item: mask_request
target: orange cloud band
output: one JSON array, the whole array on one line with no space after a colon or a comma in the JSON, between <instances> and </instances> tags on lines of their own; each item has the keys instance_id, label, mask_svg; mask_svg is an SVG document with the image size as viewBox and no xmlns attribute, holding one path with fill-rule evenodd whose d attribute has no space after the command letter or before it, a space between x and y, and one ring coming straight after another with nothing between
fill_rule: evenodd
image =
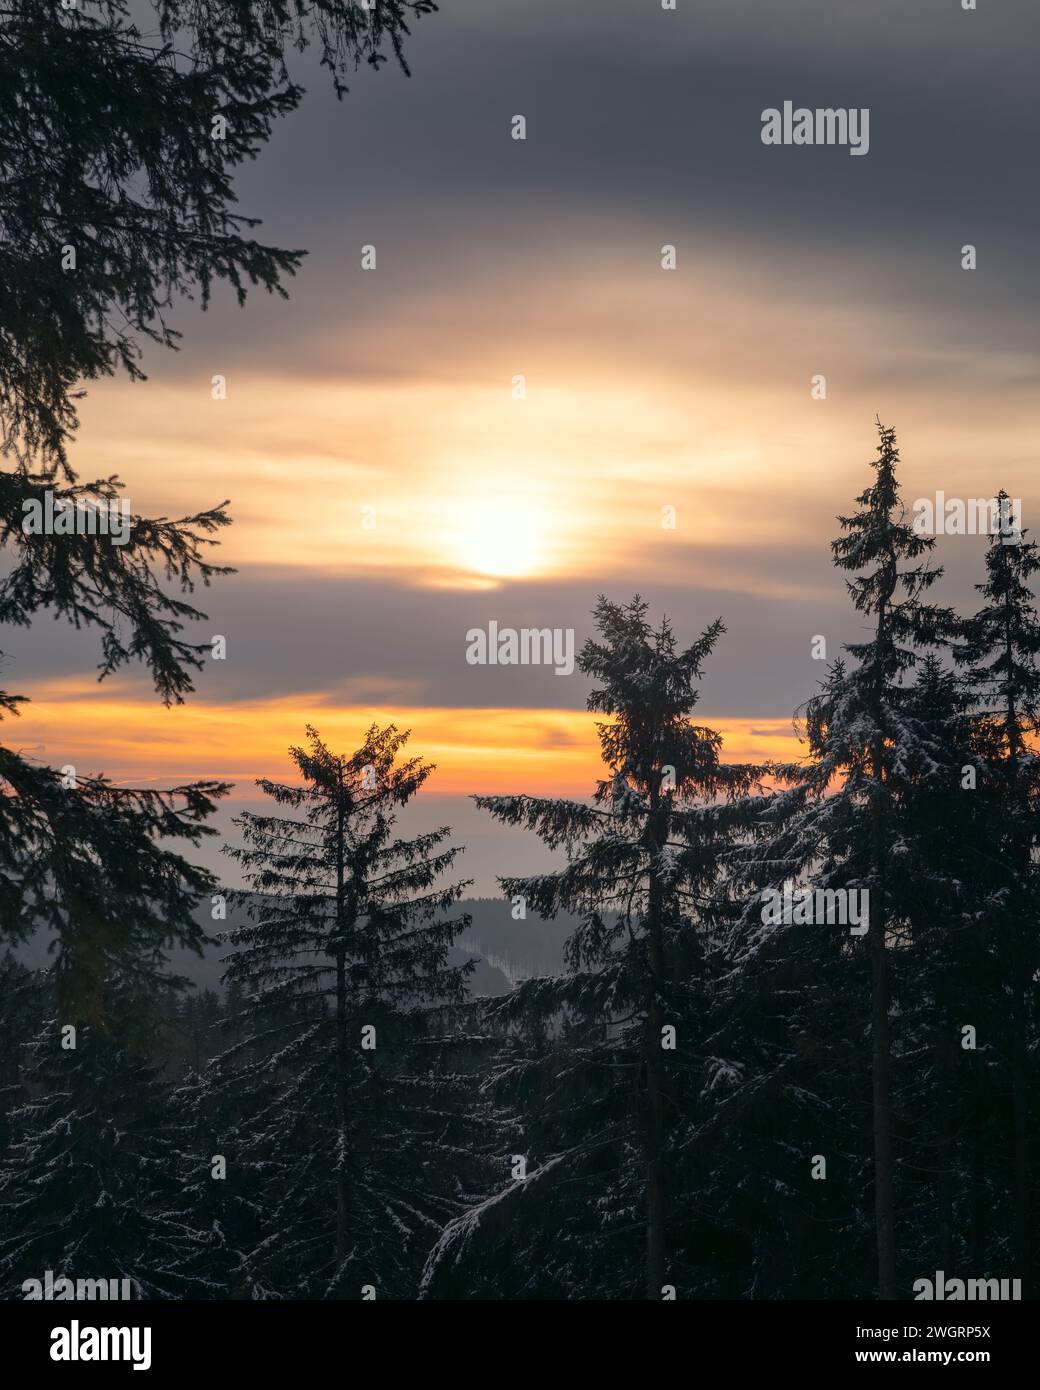
<instances>
[{"instance_id":1,"label":"orange cloud band","mask_svg":"<svg viewBox=\"0 0 1040 1390\"><path fill-rule=\"evenodd\" d=\"M438 795L516 793L586 796L602 772L594 716L583 711L486 708L394 708L332 704L324 693L222 704L199 701L168 710L145 698L110 698L96 687L68 681L52 683L38 691L19 719L4 722L2 741L54 766L72 763L80 774L104 773L117 782L161 786L198 778L215 778L236 782L236 796L250 795L255 777L288 778L290 769L285 750L303 739L305 725L312 722L335 749L353 751L370 722L393 723L412 730L410 749L438 766L427 787ZM724 735L724 759L739 762L792 757L795 748L789 719L712 719L706 715L702 719Z\"/></svg>"}]
</instances>

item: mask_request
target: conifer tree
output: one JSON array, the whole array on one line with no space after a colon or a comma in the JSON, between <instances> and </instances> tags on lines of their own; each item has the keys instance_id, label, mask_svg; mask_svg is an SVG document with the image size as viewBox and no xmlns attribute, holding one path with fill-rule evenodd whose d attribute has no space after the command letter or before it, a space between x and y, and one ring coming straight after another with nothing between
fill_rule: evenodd
<instances>
[{"instance_id":1,"label":"conifer tree","mask_svg":"<svg viewBox=\"0 0 1040 1390\"><path fill-rule=\"evenodd\" d=\"M194 913L200 897L216 888L216 878L177 851L215 833L206 822L228 785L208 780L166 789L122 787L69 766L57 771L7 747L0 747L0 935L18 945L36 931L48 937L56 958L46 977L55 1012L51 1025L39 1033L25 1081L29 1089L10 1113L11 1142L2 1177L5 1239L0 1251L4 1278L40 1278L45 1267L73 1278L133 1278L141 1289L175 1297L175 1248L192 1236L182 1217L173 1215L179 1157L164 1116L164 1088L153 1067L157 1003L181 983L167 975L169 951L176 946L200 950L204 938ZM77 626L102 629L102 677L134 659L145 660L164 702L180 701L191 688L189 669L202 666L201 651L180 637L184 622L204 615L164 590L156 568L188 590L222 572L202 558L208 534L227 521L221 510L176 522L135 519L127 547L113 547L103 535L32 535L21 530L22 502L40 498L41 479L0 474L0 541L18 552L0 587L0 620L27 627L46 608ZM1 694L0 709L16 716L24 697ZM75 1030L76 1049L59 1047L65 1029Z\"/></svg>"},{"instance_id":2,"label":"conifer tree","mask_svg":"<svg viewBox=\"0 0 1040 1390\"><path fill-rule=\"evenodd\" d=\"M466 884L440 882L458 855L444 826L408 839L395 837L396 810L412 800L434 768L417 757L397 761L409 734L373 725L353 755L336 755L310 727L306 746L289 750L302 780L298 786L260 780L261 790L294 815L245 813L238 821L246 843L231 850L251 885L250 924L228 934L227 981L241 986L243 1039L216 1061L209 1075L207 1105L221 1119L212 1145L257 1178L252 1197L261 1213L261 1239L238 1263L256 1296L360 1297L368 1284L381 1296L413 1297L422 1261L441 1228L471 1197L480 1144L461 1106L461 1075L448 1060L453 1048L467 1045L450 1031L452 1015L464 1002L472 962L450 964L449 949L469 917L447 915Z\"/></svg>"},{"instance_id":3,"label":"conifer tree","mask_svg":"<svg viewBox=\"0 0 1040 1390\"><path fill-rule=\"evenodd\" d=\"M866 639L845 647L853 664L835 663L822 689L806 706L807 762L774 766L771 773L782 788L757 806L758 843L736 856L755 885L776 892L810 877L816 888L867 895L869 925L863 940L869 965L869 1013L874 1209L878 1295L884 1299L898 1298L892 1056L893 958L908 945L910 925L908 903L917 893L910 829L902 814L907 784L928 756L931 732L915 712L909 678L922 652L953 632L954 615L922 599L943 572L922 562L935 543L907 523L897 478L899 455L894 430L878 423L879 443L872 484L858 498L859 511L840 520L844 534L831 544L835 565L856 575L846 583L855 610L872 624ZM759 898L746 906L735 952L744 961L787 930L791 923L763 924ZM847 939L836 949L837 926L824 923L813 926L821 958L838 950L838 961L860 954Z\"/></svg>"},{"instance_id":4,"label":"conifer tree","mask_svg":"<svg viewBox=\"0 0 1040 1390\"><path fill-rule=\"evenodd\" d=\"M987 841L988 808L971 787L982 768L973 746L969 721L970 693L935 653L927 655L908 694L907 716L920 736L902 771L901 801L902 855L910 858L911 872L902 879L901 911L906 922L904 968L906 986L900 998L901 1041L899 1087L905 1112L915 1118L903 1128L903 1179L907 1228L903 1244L918 1255L922 1269L984 1268L969 1244L973 1184L983 1181L963 1140L974 1127L987 1124L982 1101L993 1048L989 1045L995 953L993 876L972 867ZM963 1046L965 1024L972 1024L984 1037L980 1050Z\"/></svg>"},{"instance_id":5,"label":"conifer tree","mask_svg":"<svg viewBox=\"0 0 1040 1390\"><path fill-rule=\"evenodd\" d=\"M56 1279L130 1279L133 1297L175 1298L183 1295L184 1285L175 1268L200 1238L179 1208L183 1159L170 1118L166 1088L152 1059L156 1046L156 1016L131 981L128 987L118 984L103 1013L112 1026L70 1025L54 1015L28 1046L27 1094L9 1115L11 1136L6 1160L0 1168L0 1282L6 1297L21 1297L24 1280L43 1280L48 1269Z\"/></svg>"},{"instance_id":6,"label":"conifer tree","mask_svg":"<svg viewBox=\"0 0 1040 1390\"><path fill-rule=\"evenodd\" d=\"M133 660L144 660L165 703L182 701L207 650L182 638L184 623L205 616L163 586L163 576L186 592L228 570L206 561L202 548L228 519L225 504L180 519L132 517L125 545L97 535L36 534L23 528L27 510L52 493L55 508L100 513L121 503L118 477L80 482L68 459L83 383L122 370L140 379L141 340L177 346L166 312L178 296L199 295L205 307L214 284L224 280L242 303L250 286L281 294L303 253L264 245L252 235L257 220L236 214L232 172L270 137L273 122L299 105L304 89L289 77L285 54L314 45L340 97L350 74L361 62L377 68L393 56L406 73L403 47L411 18L435 11L433 0L383 0L367 9L351 0L267 0L248 5L222 0L202 6L154 0L151 35L123 0L84 0L72 5L10 0L0 15L0 373L0 449L14 465L0 473L0 546L14 551L0 586L0 623L28 626L43 610L101 633L101 678ZM148 844L171 835L195 842L220 785L117 792L101 778L76 777L72 786L13 750L0 748L0 937L22 937L42 914L67 946L74 933L109 939L158 892L169 937L194 944L187 908L203 880L168 851L151 852ZM123 882L109 907L86 880L87 863L98 881ZM0 717L16 714L25 697L0 691ZM141 879L136 901L121 901L134 875Z\"/></svg>"},{"instance_id":7,"label":"conifer tree","mask_svg":"<svg viewBox=\"0 0 1040 1390\"><path fill-rule=\"evenodd\" d=\"M241 303L252 286L284 295L283 280L299 266L302 253L262 244L253 235L257 220L236 214L233 175L270 137L274 122L298 107L304 88L289 76L285 55L313 44L341 96L350 73L362 62L377 67L393 56L406 72L403 49L411 18L435 11L433 0L382 0L367 6L348 0L208 1L203 5L167 0L132 7L124 0L81 0L69 6L42 0L7 0L0 14L0 380L0 445L53 467L67 467L67 445L75 426L80 383L122 370L140 378L140 339L175 347L179 336L166 317L175 296L199 295L205 307L214 284L225 280Z\"/></svg>"},{"instance_id":8,"label":"conifer tree","mask_svg":"<svg viewBox=\"0 0 1040 1390\"><path fill-rule=\"evenodd\" d=\"M652 628L647 603L638 597L624 607L600 597L594 615L599 638L587 641L578 668L599 681L587 704L610 719L597 725L606 772L589 803L531 796L479 796L475 800L501 822L531 829L569 861L558 873L500 880L504 892L544 918L566 910L582 919L566 946L568 971L563 977L529 980L491 1007L492 1014L515 1031L498 1076L500 1093L517 1086L535 1154L528 1158L527 1176L447 1232L437 1257L448 1271L486 1238L498 1242L502 1211L511 1206L525 1227L526 1277L539 1296L619 1296L663 1297L665 1284L683 1283L686 1256L676 1242L672 1171L687 1121L685 1101L698 1090L704 990L704 914L733 822L721 800L748 792L756 770L720 761L721 736L691 719L703 666L724 629L717 620L689 647L680 649L668 619ZM427 1281L432 1288L440 1272L430 1268Z\"/></svg>"},{"instance_id":9,"label":"conifer tree","mask_svg":"<svg viewBox=\"0 0 1040 1390\"><path fill-rule=\"evenodd\" d=\"M140 659L165 703L182 702L209 649L184 640L184 624L204 617L185 597L228 569L210 564L203 549L227 521L226 504L179 519L132 517L122 546L96 534L41 534L25 526L27 510L44 505L97 514L119 504L122 484L115 476L81 483L68 457L82 383L121 369L138 378L141 339L176 346L165 312L177 296L199 293L205 305L215 282L225 280L242 302L250 285L282 293L302 254L257 243L252 220L235 215L231 174L303 95L284 65L286 52L315 42L340 94L357 63L382 64L390 52L401 62L408 19L435 9L430 0L384 0L370 10L349 0L193 5L155 0L156 36L145 33L122 0L90 0L69 6L14 0L0 14L0 222L0 445L13 466L0 473L0 545L10 552L0 587L0 622L27 627L44 611L101 634L100 678ZM19 942L39 929L54 936L57 1026L77 1029L76 1053L54 1058L51 1033L42 1034L30 1097L20 1105L4 1193L15 1205L6 1269L28 1249L52 1259L110 1259L159 1293L176 1285L149 1275L141 1251L158 1233L164 1189L129 1182L134 1157L145 1174L172 1173L146 1035L170 947L202 944L193 908L217 882L170 846L197 846L224 785L210 780L164 790L122 787L72 768L54 771L7 747L0 748L0 939ZM111 1184L100 1193L88 1175L77 1200L79 1154L93 1159ZM0 690L0 717L17 715L25 697ZM92 1193L104 1218L88 1231ZM34 1164L45 1165L44 1179L34 1186ZM92 1132L94 1108L106 1121ZM132 1132L134 1107L143 1128Z\"/></svg>"},{"instance_id":10,"label":"conifer tree","mask_svg":"<svg viewBox=\"0 0 1040 1390\"><path fill-rule=\"evenodd\" d=\"M199 897L217 887L213 877L176 852L175 846L194 847L213 830L206 822L229 785L208 779L167 789L120 787L68 765L58 772L11 748L0 746L0 938L17 942L39 928L55 935L66 1017L78 1022L99 1006L106 972L117 954L141 970L175 943L196 949L202 936L192 914ZM42 477L0 472L0 545L12 553L0 589L0 622L28 628L45 611L79 629L97 629L103 646L98 678L108 677L133 661L143 661L164 704L180 703L192 689L191 671L202 669L208 646L185 641L183 627L206 616L170 589L169 580L185 594L229 571L206 558L213 534L229 522L223 507L177 520L132 518L126 545L116 546L102 534L40 534L22 529L26 505L41 505L48 489ZM119 481L53 489L73 508L94 488L101 499L117 500ZM17 716L27 698L0 691L0 716Z\"/></svg>"},{"instance_id":11,"label":"conifer tree","mask_svg":"<svg viewBox=\"0 0 1040 1390\"><path fill-rule=\"evenodd\" d=\"M0 1249L4 1277L40 1278L37 1262L75 1278L128 1277L157 1295L174 1296L180 1286L172 1272L177 1244L195 1240L183 1218L173 1215L179 1157L165 1118L165 1090L153 1067L157 1003L180 983L166 973L172 947L201 950L204 935L194 915L199 899L216 888L216 879L180 852L216 832L206 823L228 784L207 780L166 789L122 787L67 765L59 772L7 747L0 747L0 937L19 945L36 932L48 937L55 959L46 976L55 1018L37 1039L22 1095L9 1116L12 1135L3 1175L6 1241ZM0 621L28 627L46 609L77 627L98 627L102 636L102 677L137 659L149 665L157 691L167 704L182 701L205 650L182 640L183 624L204 616L163 587L162 574L187 591L225 571L203 558L210 534L228 521L222 509L177 521L133 519L127 546L115 547L102 535L39 535L21 530L24 502L39 501L45 481L22 472L0 475L0 542L16 552L0 587ZM16 716L25 698L0 693L0 710ZM62 1029L75 1029L76 1050L57 1050ZM72 483L64 492L73 506L83 491Z\"/></svg>"},{"instance_id":12,"label":"conifer tree","mask_svg":"<svg viewBox=\"0 0 1040 1390\"><path fill-rule=\"evenodd\" d=\"M7 951L0 958L0 1163L6 1156L9 1136L8 1113L24 1101L28 1059L24 1043L38 1032L48 1008L45 985L41 973L32 971L19 961L12 952Z\"/></svg>"},{"instance_id":13,"label":"conifer tree","mask_svg":"<svg viewBox=\"0 0 1040 1390\"><path fill-rule=\"evenodd\" d=\"M1030 582L1040 569L1040 553L1010 509L1010 500L1003 490L998 495L999 522L989 540L985 581L976 586L985 603L966 623L955 653L974 698L973 734L982 769L977 795L989 809L977 873L999 901L994 916L999 943L1001 987L1007 1006L1002 1040L1009 1078L1013 1126L1013 1198L1012 1251L1016 1275L1027 1282L1032 1276L1033 1252L1030 1238L1031 1132L1035 1127L1035 1062L1032 1055L1037 1033L1036 974L1040 960L1040 918L1035 850L1040 838L1040 761L1034 748L1040 722L1040 620Z\"/></svg>"}]
</instances>

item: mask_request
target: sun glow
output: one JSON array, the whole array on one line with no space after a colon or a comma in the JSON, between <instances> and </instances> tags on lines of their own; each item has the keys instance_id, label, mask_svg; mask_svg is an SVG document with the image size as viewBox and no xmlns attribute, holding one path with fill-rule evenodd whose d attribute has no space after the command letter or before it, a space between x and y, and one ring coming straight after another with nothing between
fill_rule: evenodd
<instances>
[{"instance_id":1,"label":"sun glow","mask_svg":"<svg viewBox=\"0 0 1040 1390\"><path fill-rule=\"evenodd\" d=\"M451 538L451 548L457 563L468 570L495 578L523 577L537 573L546 563L546 537L544 513L526 503L505 500L497 502L474 502L465 504Z\"/></svg>"}]
</instances>

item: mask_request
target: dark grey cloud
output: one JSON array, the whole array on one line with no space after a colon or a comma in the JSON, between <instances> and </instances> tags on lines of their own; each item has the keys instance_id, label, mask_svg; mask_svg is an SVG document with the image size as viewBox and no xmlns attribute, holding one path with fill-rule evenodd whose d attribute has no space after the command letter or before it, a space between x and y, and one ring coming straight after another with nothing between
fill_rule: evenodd
<instances>
[{"instance_id":1,"label":"dark grey cloud","mask_svg":"<svg viewBox=\"0 0 1040 1390\"><path fill-rule=\"evenodd\" d=\"M955 0L886 0L839 4L832 0L682 0L673 14L647 0L579 0L496 3L466 0L416 23L409 49L413 80L391 69L359 72L351 95L339 103L310 57L296 63L308 96L238 181L243 210L264 217L263 236L310 252L289 303L257 301L242 314L223 295L205 318L186 308L176 316L188 339L179 359L150 357L157 372L171 376L193 372L219 348L271 371L365 370L368 326L437 290L479 297L473 328L495 322L497 296L568 248L634 242L642 235L681 244L683 275L709 280L721 256L747 254L781 283L805 255L820 257L820 294L840 284L873 301L936 315L980 349L1036 348L1034 243L1040 205L1036 178L1033 47L1040 22L1032 0L982 1L977 12L963 12ZM766 148L760 141L760 112L787 99L810 106L868 106L871 113L871 153L854 159L844 149ZM980 269L973 281L959 271L956 251L967 240L979 245ZM359 247L376 242L383 267L376 276L359 273ZM530 122L526 144L508 139L509 118L520 111Z\"/></svg>"}]
</instances>

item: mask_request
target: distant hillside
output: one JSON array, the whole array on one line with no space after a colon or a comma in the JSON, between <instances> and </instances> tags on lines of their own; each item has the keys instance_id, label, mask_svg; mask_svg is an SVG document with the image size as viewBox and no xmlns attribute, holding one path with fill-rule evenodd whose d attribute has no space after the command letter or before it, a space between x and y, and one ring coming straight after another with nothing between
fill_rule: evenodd
<instances>
[{"instance_id":1,"label":"distant hillside","mask_svg":"<svg viewBox=\"0 0 1040 1390\"><path fill-rule=\"evenodd\" d=\"M479 954L505 974L511 984L533 976L562 974L564 970L563 945L578 925L578 919L562 912L553 920L542 919L528 912L526 920L513 920L511 901L504 899L466 899L459 907L472 915L472 925L460 939L460 944Z\"/></svg>"},{"instance_id":2,"label":"distant hillside","mask_svg":"<svg viewBox=\"0 0 1040 1390\"><path fill-rule=\"evenodd\" d=\"M202 988L208 988L218 992L222 990L220 978L224 968L220 962L230 949L214 944L201 960L188 951L176 951L171 958L172 972L182 974ZM490 964L487 959L480 958L469 980L471 995L498 995L509 992L511 981L504 972ZM246 907L229 908L226 922L214 923L211 919L209 909L204 907L196 918L210 936L223 931L230 930L248 921ZM484 954L461 943L449 952L449 964L455 965Z\"/></svg>"},{"instance_id":3,"label":"distant hillside","mask_svg":"<svg viewBox=\"0 0 1040 1390\"><path fill-rule=\"evenodd\" d=\"M466 959L478 958L477 967L469 981L473 995L499 995L507 992L516 982L534 976L564 973L563 944L577 925L577 919L563 912L552 922L528 913L526 920L513 921L511 904L509 900L481 898L460 901L457 910L471 914L472 922L451 952L450 963L457 964ZM170 972L184 976L200 987L221 992L222 958L228 950L213 943L201 958L182 949L171 953ZM246 907L229 907L226 921L213 922L208 904L201 907L195 917L209 937L247 922ZM38 968L49 963L45 938L41 932L19 954L26 964Z\"/></svg>"}]
</instances>

